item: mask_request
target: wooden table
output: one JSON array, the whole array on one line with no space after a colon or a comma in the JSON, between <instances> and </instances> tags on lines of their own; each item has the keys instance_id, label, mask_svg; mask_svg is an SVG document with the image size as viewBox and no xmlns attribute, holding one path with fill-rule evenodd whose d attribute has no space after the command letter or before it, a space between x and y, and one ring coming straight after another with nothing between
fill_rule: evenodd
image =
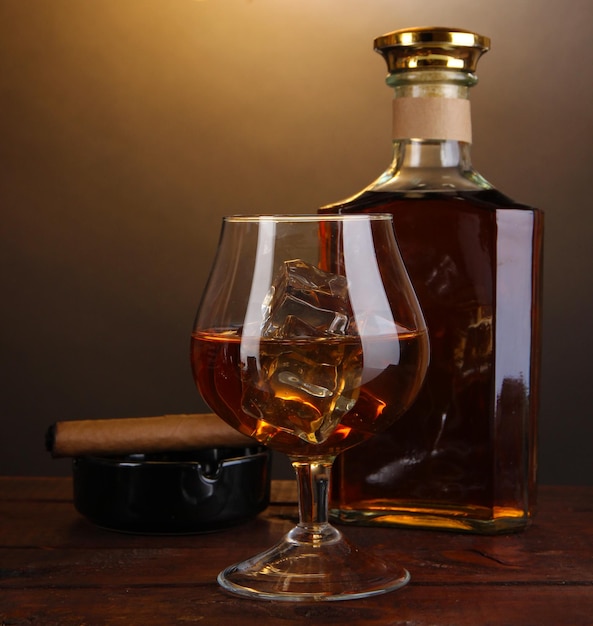
<instances>
[{"instance_id":1,"label":"wooden table","mask_svg":"<svg viewBox=\"0 0 593 626\"><path fill-rule=\"evenodd\" d=\"M540 487L539 512L532 527L522 534L487 537L428 531L347 527L349 538L401 561L412 573L412 582L401 590L370 599L331 603L307 604L245 600L223 592L214 580L222 567L267 547L291 527L295 514L293 483L278 482L273 485L273 503L265 513L240 527L214 534L183 536L146 536L121 534L96 528L78 515L72 504L70 478L0 478L0 625L81 626L111 625L134 626L188 624L241 626L248 624L291 626L296 624L335 625L521 625L593 625L593 487Z\"/></svg>"}]
</instances>

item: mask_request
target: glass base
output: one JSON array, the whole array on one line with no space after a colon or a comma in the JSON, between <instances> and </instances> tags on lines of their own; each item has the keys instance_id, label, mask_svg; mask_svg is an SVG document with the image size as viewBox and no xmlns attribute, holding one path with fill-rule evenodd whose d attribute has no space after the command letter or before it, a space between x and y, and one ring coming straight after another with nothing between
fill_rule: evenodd
<instances>
[{"instance_id":1,"label":"glass base","mask_svg":"<svg viewBox=\"0 0 593 626\"><path fill-rule=\"evenodd\" d=\"M328 524L310 526L297 526L272 548L243 562L230 566L219 574L218 581L223 588L238 595L255 599L295 601L332 601L363 598L388 592L401 588L410 580L409 571L395 563L385 561L356 546L343 537L342 533Z\"/></svg>"}]
</instances>

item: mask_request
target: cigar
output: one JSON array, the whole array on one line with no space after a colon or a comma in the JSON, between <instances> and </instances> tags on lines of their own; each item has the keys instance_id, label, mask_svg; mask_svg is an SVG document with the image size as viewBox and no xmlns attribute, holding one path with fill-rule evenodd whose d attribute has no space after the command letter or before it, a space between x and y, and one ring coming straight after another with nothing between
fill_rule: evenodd
<instances>
[{"instance_id":1,"label":"cigar","mask_svg":"<svg viewBox=\"0 0 593 626\"><path fill-rule=\"evenodd\" d=\"M188 450L219 447L244 447L257 445L257 441L238 432L216 415L211 414L185 414L115 419L96 419L72 421L60 421L50 426L46 434L46 447L54 458L94 455L110 455Z\"/></svg>"}]
</instances>

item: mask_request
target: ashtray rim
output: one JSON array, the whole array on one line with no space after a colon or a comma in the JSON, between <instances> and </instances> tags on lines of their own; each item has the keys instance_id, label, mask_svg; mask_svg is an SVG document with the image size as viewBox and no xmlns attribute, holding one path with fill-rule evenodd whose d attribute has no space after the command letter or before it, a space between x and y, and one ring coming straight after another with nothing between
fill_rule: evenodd
<instances>
[{"instance_id":1,"label":"ashtray rim","mask_svg":"<svg viewBox=\"0 0 593 626\"><path fill-rule=\"evenodd\" d=\"M97 526L113 530L146 534L180 534L210 532L236 525L257 515L269 505L271 475L271 453L265 446L255 445L237 448L220 447L185 451L123 454L107 456L97 455L82 455L72 460L74 505L79 513Z\"/></svg>"}]
</instances>

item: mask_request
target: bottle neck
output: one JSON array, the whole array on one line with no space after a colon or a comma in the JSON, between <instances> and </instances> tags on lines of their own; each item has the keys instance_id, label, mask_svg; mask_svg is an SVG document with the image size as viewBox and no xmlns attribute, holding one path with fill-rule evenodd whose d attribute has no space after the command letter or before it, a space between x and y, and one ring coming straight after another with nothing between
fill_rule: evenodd
<instances>
[{"instance_id":1,"label":"bottle neck","mask_svg":"<svg viewBox=\"0 0 593 626\"><path fill-rule=\"evenodd\" d=\"M388 76L387 84L394 88L393 111L393 160L387 171L370 187L374 190L412 190L431 191L481 189L490 188L489 184L473 170L471 160L471 145L472 139L469 88L478 81L472 73L449 70L437 69L397 72Z\"/></svg>"}]
</instances>

